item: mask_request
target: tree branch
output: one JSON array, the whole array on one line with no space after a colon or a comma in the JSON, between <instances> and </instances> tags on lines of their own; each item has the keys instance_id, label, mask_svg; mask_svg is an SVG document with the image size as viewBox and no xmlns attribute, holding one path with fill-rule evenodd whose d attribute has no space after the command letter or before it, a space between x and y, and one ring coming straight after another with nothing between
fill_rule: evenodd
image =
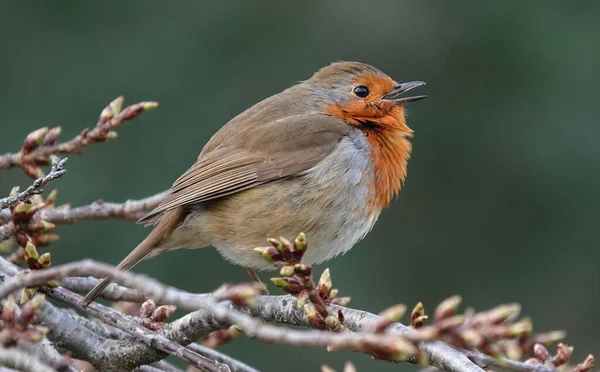
<instances>
[{"instance_id":1,"label":"tree branch","mask_svg":"<svg viewBox=\"0 0 600 372\"><path fill-rule=\"evenodd\" d=\"M233 324L240 325L246 335L266 342L288 344L299 346L328 347L337 350L346 349L359 350L366 345L390 349L396 347L399 335L390 334L371 334L337 333L322 331L300 331L283 329L265 324L254 318L236 311L232 311L231 307L217 302L212 297L194 295L162 284L148 277L128 272L119 271L108 265L86 260L61 266L38 271L7 280L0 288L0 299L18 288L36 286L42 284L52 279L58 279L69 276L85 275L106 276L116 281L139 290L160 302L172 304L191 310L199 309L203 310L220 322L228 325ZM423 351L427 353L430 361L435 365L450 371L481 371L480 368L459 352L441 343L429 343Z\"/></svg>"},{"instance_id":2,"label":"tree branch","mask_svg":"<svg viewBox=\"0 0 600 372\"><path fill-rule=\"evenodd\" d=\"M124 219L136 221L141 218L144 212L157 206L164 198L169 191L164 191L148 197L138 200L128 200L122 203L112 203L101 201L97 201L91 204L75 208L66 209L56 208L42 211L42 218L55 224L70 224L85 220L114 219Z\"/></svg>"},{"instance_id":3,"label":"tree branch","mask_svg":"<svg viewBox=\"0 0 600 372\"><path fill-rule=\"evenodd\" d=\"M29 353L23 351L16 348L7 349L3 347L0 347L0 365L7 366L5 367L13 368L27 372L57 372L55 369L44 363L34 356Z\"/></svg>"},{"instance_id":4,"label":"tree branch","mask_svg":"<svg viewBox=\"0 0 600 372\"><path fill-rule=\"evenodd\" d=\"M51 296L64 302L77 306L89 315L120 329L141 341L146 345L159 350L165 353L179 358L198 368L211 372L226 371L231 371L226 365L216 362L197 353L171 340L160 334L143 327L128 317L107 307L97 303L93 303L85 308L78 304L82 301L83 297L63 288L58 287L56 288L48 288L44 291ZM148 364L164 358L161 354L150 355L141 351L135 353L122 350L120 354L125 355L130 354L126 359L133 365ZM129 347L137 347L135 345Z\"/></svg>"},{"instance_id":5,"label":"tree branch","mask_svg":"<svg viewBox=\"0 0 600 372\"><path fill-rule=\"evenodd\" d=\"M64 167L68 159L66 158L61 160L55 157L52 161L52 168L48 174L35 180L26 190L17 193L16 195L7 197L0 199L0 210L7 208L19 202L24 202L29 203L29 198L34 195L40 194L44 191L42 187L46 185L53 180L61 177L66 171Z\"/></svg>"},{"instance_id":6,"label":"tree branch","mask_svg":"<svg viewBox=\"0 0 600 372\"><path fill-rule=\"evenodd\" d=\"M120 96L103 109L96 125L93 129L84 129L80 134L69 141L62 143L56 143L61 132L61 127L50 128L44 127L30 133L26 138L21 150L16 153L8 153L0 156L0 170L16 167L22 167L28 175L32 176L39 173L39 165L48 165L48 160L51 155L81 153L83 148L93 143L100 143L114 140L117 136L115 129L138 116L143 112L158 107L158 102L140 102L122 109L124 98Z\"/></svg>"}]
</instances>

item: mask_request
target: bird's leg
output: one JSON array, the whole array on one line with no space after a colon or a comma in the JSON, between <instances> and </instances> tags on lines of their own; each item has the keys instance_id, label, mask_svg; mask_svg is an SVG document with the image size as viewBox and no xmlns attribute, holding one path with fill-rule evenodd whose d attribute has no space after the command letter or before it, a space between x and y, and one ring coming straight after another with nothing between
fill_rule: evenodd
<instances>
[{"instance_id":1,"label":"bird's leg","mask_svg":"<svg viewBox=\"0 0 600 372\"><path fill-rule=\"evenodd\" d=\"M259 283L263 288L263 295L269 295L269 292L266 286L261 280L255 271L251 268L246 268L247 271L253 281Z\"/></svg>"}]
</instances>

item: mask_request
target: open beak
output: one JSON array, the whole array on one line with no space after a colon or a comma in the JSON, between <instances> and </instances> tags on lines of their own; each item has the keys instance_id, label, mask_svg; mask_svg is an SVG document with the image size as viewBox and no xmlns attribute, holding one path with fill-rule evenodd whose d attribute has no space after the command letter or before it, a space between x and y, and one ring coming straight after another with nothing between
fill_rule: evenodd
<instances>
[{"instance_id":1,"label":"open beak","mask_svg":"<svg viewBox=\"0 0 600 372\"><path fill-rule=\"evenodd\" d=\"M412 81L398 84L388 93L382 96L382 101L386 102L390 102L394 104L402 104L417 101L427 97L424 95L405 97L398 97L402 94L408 91L421 86L426 85L426 83L422 81Z\"/></svg>"}]
</instances>

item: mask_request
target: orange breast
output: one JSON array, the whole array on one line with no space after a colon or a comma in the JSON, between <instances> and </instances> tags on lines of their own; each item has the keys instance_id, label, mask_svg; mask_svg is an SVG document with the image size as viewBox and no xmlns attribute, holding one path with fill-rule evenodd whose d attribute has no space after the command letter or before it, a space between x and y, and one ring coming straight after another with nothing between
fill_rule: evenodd
<instances>
[{"instance_id":1,"label":"orange breast","mask_svg":"<svg viewBox=\"0 0 600 372\"><path fill-rule=\"evenodd\" d=\"M345 106L337 105L328 105L325 110L331 115L342 119L362 130L371 146L371 155L373 163L374 175L372 182L372 193L369 205L370 213L388 206L392 200L399 192L406 178L407 172L407 165L411 152L411 144L408 139L412 137L412 130L406 125L403 107L398 105L393 106L379 105L374 104L366 106L361 101L354 101L350 104Z\"/></svg>"}]
</instances>

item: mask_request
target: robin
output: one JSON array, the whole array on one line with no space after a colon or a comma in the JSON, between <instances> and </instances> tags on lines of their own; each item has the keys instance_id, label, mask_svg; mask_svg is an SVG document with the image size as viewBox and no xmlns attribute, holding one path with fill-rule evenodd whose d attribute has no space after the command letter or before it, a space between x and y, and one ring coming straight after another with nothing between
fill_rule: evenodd
<instances>
[{"instance_id":1,"label":"robin","mask_svg":"<svg viewBox=\"0 0 600 372\"><path fill-rule=\"evenodd\" d=\"M258 103L235 117L219 130L204 147L196 161L173 185L169 194L160 205L138 222L155 227L142 242L118 265L119 269L128 270L142 260L173 249L214 246L226 260L253 270L276 269L274 265L264 259L253 250L271 236L294 236L302 230L309 237L310 247L302 261L308 264L321 263L347 251L371 230L381 212L399 192L405 180L410 156L412 131L405 122L405 104L426 98L422 96L402 97L404 92L426 84L420 81L398 83L375 67L360 62L337 62L319 70L312 77ZM87 304L94 300L111 281L106 278L87 294L83 302Z\"/></svg>"}]
</instances>

